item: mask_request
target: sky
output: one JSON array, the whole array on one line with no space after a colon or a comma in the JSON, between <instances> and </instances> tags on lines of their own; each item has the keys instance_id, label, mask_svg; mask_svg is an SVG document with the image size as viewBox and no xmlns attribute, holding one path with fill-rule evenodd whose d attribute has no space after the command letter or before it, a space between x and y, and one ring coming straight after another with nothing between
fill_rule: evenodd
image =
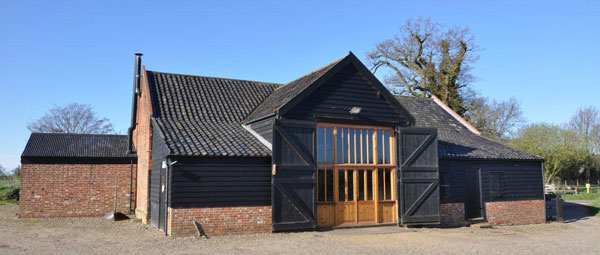
<instances>
[{"instance_id":1,"label":"sky","mask_svg":"<svg viewBox=\"0 0 600 255\"><path fill-rule=\"evenodd\" d=\"M144 53L142 62L149 70L272 82L285 83L345 55L351 51L363 61L376 44L395 35L408 18L426 17L449 26L469 27L481 49L472 73L478 78L471 86L485 96L499 101L514 97L520 101L527 122L565 123L581 106L599 106L600 84L598 80L600 53L600 1L246 1L18 1L0 0L0 164L9 170L16 167L30 134L26 124L44 115L52 106L75 102L93 105L99 117L108 117L122 134L126 134L130 117L134 52Z\"/></svg>"}]
</instances>

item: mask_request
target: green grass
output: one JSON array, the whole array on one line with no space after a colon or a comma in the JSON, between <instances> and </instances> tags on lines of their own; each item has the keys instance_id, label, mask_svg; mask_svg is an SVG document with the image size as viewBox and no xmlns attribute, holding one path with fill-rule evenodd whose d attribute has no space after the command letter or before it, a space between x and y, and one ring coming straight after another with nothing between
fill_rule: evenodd
<instances>
[{"instance_id":1,"label":"green grass","mask_svg":"<svg viewBox=\"0 0 600 255\"><path fill-rule=\"evenodd\" d=\"M8 181L4 179L0 179L0 205L11 204L18 204L18 201L12 200L4 200L4 194L11 190L11 187L8 186Z\"/></svg>"},{"instance_id":2,"label":"green grass","mask_svg":"<svg viewBox=\"0 0 600 255\"><path fill-rule=\"evenodd\" d=\"M598 217L600 217L600 200L597 200L597 201L589 205L588 206L589 211L594 215Z\"/></svg>"},{"instance_id":3,"label":"green grass","mask_svg":"<svg viewBox=\"0 0 600 255\"><path fill-rule=\"evenodd\" d=\"M14 205L18 204L18 201L12 200L1 200L0 198L0 205L5 205L16 204Z\"/></svg>"},{"instance_id":4,"label":"green grass","mask_svg":"<svg viewBox=\"0 0 600 255\"><path fill-rule=\"evenodd\" d=\"M600 193L589 193L589 194L584 191L576 195L562 195L562 199L565 200L599 200L600 198Z\"/></svg>"}]
</instances>

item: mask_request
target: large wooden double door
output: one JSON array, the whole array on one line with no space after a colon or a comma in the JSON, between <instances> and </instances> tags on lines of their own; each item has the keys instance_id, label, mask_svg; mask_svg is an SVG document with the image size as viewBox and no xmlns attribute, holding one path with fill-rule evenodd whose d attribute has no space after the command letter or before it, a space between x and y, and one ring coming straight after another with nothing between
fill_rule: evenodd
<instances>
[{"instance_id":1,"label":"large wooden double door","mask_svg":"<svg viewBox=\"0 0 600 255\"><path fill-rule=\"evenodd\" d=\"M394 133L392 128L361 126L355 126L319 123L317 129L317 226L334 226L356 224L396 223L397 216L395 166Z\"/></svg>"}]
</instances>

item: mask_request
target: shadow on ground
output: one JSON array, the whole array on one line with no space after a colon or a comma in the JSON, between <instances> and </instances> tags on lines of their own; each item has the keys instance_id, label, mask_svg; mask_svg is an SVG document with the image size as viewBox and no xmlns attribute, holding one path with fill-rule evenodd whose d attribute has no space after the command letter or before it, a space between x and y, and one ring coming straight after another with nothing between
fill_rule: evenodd
<instances>
[{"instance_id":1,"label":"shadow on ground","mask_svg":"<svg viewBox=\"0 0 600 255\"><path fill-rule=\"evenodd\" d=\"M585 219L592 217L597 214L599 209L588 205L595 201L579 200L572 200L570 201L564 201L563 205L564 217L564 222L567 223L575 222L580 220Z\"/></svg>"}]
</instances>

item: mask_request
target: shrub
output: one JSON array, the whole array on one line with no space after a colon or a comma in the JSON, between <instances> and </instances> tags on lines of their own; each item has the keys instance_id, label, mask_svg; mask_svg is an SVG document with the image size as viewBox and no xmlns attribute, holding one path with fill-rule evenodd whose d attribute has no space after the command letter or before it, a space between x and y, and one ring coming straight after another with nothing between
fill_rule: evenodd
<instances>
[{"instance_id":1,"label":"shrub","mask_svg":"<svg viewBox=\"0 0 600 255\"><path fill-rule=\"evenodd\" d=\"M19 188L11 188L9 191L4 194L4 200L12 200L19 201Z\"/></svg>"}]
</instances>

